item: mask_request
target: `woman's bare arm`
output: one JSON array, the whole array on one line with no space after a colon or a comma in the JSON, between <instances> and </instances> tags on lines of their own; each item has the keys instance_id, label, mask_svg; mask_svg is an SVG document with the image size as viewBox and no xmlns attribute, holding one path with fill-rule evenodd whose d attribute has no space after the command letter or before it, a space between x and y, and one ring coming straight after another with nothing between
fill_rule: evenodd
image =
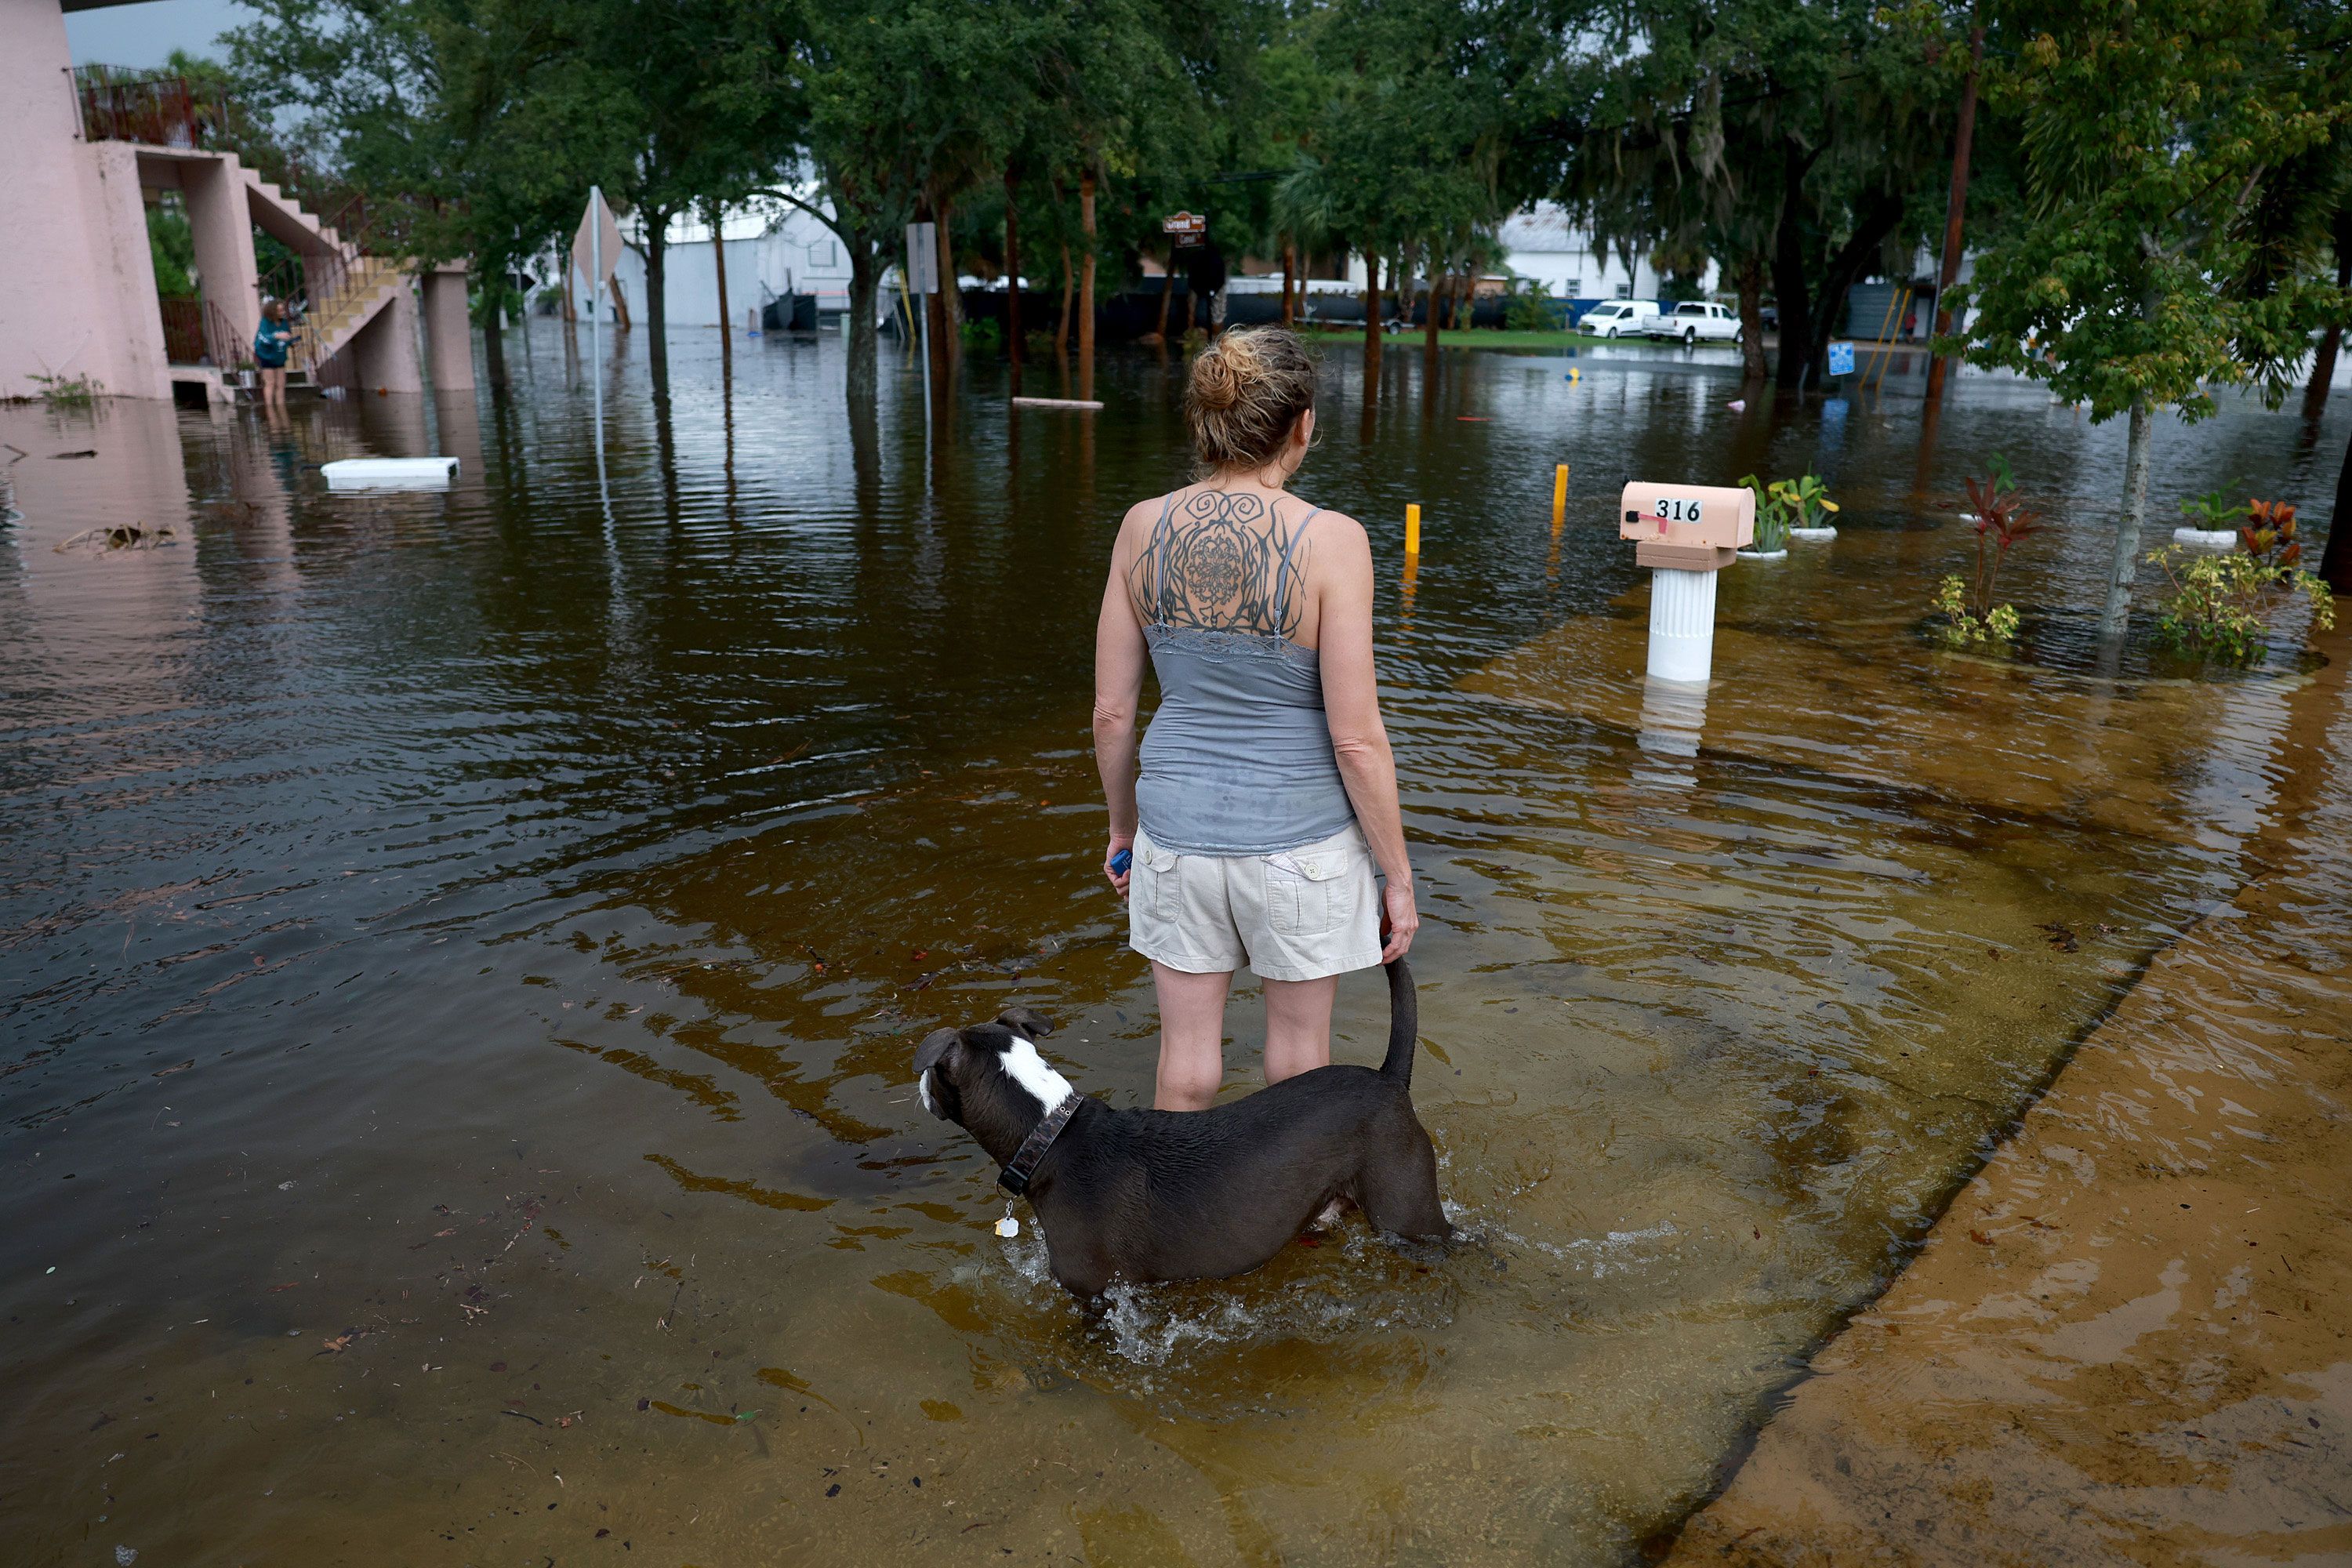
<instances>
[{"instance_id":1,"label":"woman's bare arm","mask_svg":"<svg viewBox=\"0 0 2352 1568\"><path fill-rule=\"evenodd\" d=\"M1419 924L1402 816L1393 754L1380 711L1373 647L1373 572L1369 542L1360 526L1350 518L1327 513L1313 540L1318 608L1318 646L1326 714L1338 763L1360 826L1384 877L1383 902L1390 927L1382 962L1400 957L1410 948Z\"/></svg>"},{"instance_id":2,"label":"woman's bare arm","mask_svg":"<svg viewBox=\"0 0 2352 1568\"><path fill-rule=\"evenodd\" d=\"M1137 716L1149 649L1127 583L1140 519L1149 526L1150 502L1130 510L1115 546L1098 616L1093 727L1097 763L1108 809L1109 834L1104 861L1105 874L1122 898L1127 894L1129 873L1112 869L1110 862L1120 850L1131 847L1137 829Z\"/></svg>"}]
</instances>

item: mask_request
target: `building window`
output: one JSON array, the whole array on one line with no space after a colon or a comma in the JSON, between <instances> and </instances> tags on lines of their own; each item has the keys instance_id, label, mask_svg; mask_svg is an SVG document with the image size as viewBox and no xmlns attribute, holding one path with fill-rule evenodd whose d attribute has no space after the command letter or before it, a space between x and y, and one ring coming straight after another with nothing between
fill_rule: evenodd
<instances>
[{"instance_id":1,"label":"building window","mask_svg":"<svg viewBox=\"0 0 2352 1568\"><path fill-rule=\"evenodd\" d=\"M1565 290L1568 297L1574 298L1582 296L1583 281L1581 276L1569 277L1565 281Z\"/></svg>"},{"instance_id":2,"label":"building window","mask_svg":"<svg viewBox=\"0 0 2352 1568\"><path fill-rule=\"evenodd\" d=\"M1630 300L1632 296L1632 286L1628 284L1621 284L1616 287L1614 297L1619 300Z\"/></svg>"}]
</instances>

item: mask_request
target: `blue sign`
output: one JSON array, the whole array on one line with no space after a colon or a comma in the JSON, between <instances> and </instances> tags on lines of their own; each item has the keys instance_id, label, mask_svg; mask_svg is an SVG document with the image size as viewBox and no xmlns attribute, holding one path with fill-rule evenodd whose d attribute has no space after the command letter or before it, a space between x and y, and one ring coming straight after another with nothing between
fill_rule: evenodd
<instances>
[{"instance_id":1,"label":"blue sign","mask_svg":"<svg viewBox=\"0 0 2352 1568\"><path fill-rule=\"evenodd\" d=\"M1833 377L1849 375L1854 373L1855 366L1854 347L1851 342L1832 342L1827 346L1828 374Z\"/></svg>"}]
</instances>

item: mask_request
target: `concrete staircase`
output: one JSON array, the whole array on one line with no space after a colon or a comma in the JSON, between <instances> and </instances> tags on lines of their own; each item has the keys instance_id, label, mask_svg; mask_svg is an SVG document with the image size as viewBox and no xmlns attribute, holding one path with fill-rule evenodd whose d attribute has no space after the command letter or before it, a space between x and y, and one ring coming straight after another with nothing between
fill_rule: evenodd
<instances>
[{"instance_id":1,"label":"concrete staircase","mask_svg":"<svg viewBox=\"0 0 2352 1568\"><path fill-rule=\"evenodd\" d=\"M401 263L369 256L268 179L240 163L236 166L247 190L250 213L257 226L304 257L309 309L299 324L289 369L311 372L348 344L410 281L409 272Z\"/></svg>"}]
</instances>

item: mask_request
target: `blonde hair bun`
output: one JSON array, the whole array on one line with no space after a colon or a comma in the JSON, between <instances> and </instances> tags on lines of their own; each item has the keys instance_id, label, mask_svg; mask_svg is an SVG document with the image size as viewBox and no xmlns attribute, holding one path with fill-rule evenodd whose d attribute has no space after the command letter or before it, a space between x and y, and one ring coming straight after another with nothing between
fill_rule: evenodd
<instances>
[{"instance_id":1,"label":"blonde hair bun","mask_svg":"<svg viewBox=\"0 0 2352 1568\"><path fill-rule=\"evenodd\" d=\"M1317 381L1313 363L1298 335L1286 329L1272 326L1234 329L1223 333L1193 359L1185 396L1185 410L1199 462L1205 470L1264 467L1279 452L1299 417L1313 405Z\"/></svg>"}]
</instances>

